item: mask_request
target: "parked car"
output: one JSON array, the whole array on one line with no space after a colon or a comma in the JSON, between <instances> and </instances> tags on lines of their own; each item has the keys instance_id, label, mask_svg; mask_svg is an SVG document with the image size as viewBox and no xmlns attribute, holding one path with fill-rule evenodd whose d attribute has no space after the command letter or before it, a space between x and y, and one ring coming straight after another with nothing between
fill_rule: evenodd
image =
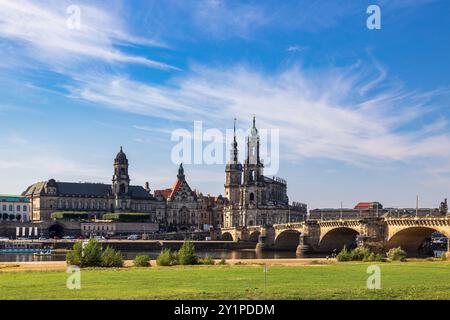
<instances>
[{"instance_id":1,"label":"parked car","mask_svg":"<svg viewBox=\"0 0 450 320\"><path fill-rule=\"evenodd\" d=\"M103 236L95 236L95 239L98 240L105 240L107 239Z\"/></svg>"},{"instance_id":2,"label":"parked car","mask_svg":"<svg viewBox=\"0 0 450 320\"><path fill-rule=\"evenodd\" d=\"M127 239L130 240L138 240L139 238L140 237L136 234L135 234L128 236Z\"/></svg>"}]
</instances>

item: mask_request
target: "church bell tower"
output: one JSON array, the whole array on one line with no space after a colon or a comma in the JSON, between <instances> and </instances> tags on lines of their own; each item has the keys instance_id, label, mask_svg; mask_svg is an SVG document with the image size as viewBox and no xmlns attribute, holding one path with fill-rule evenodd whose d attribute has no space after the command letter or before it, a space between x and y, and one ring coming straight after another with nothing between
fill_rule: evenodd
<instances>
[{"instance_id":1,"label":"church bell tower","mask_svg":"<svg viewBox=\"0 0 450 320\"><path fill-rule=\"evenodd\" d=\"M116 157L114 161L114 173L112 181L112 190L115 200L115 209L122 210L127 209L127 202L126 198L129 196L129 192L130 178L128 172L128 161L126 155L123 151L122 147L120 147L120 150Z\"/></svg>"}]
</instances>

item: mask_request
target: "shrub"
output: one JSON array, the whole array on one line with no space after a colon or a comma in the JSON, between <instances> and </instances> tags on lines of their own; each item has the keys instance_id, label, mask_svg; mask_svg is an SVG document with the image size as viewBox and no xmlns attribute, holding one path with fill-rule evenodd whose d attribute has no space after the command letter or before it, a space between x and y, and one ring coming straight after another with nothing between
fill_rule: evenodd
<instances>
[{"instance_id":1,"label":"shrub","mask_svg":"<svg viewBox=\"0 0 450 320\"><path fill-rule=\"evenodd\" d=\"M214 265L215 263L214 259L213 258L213 257L209 255L199 259L199 264L208 265Z\"/></svg>"},{"instance_id":2,"label":"shrub","mask_svg":"<svg viewBox=\"0 0 450 320\"><path fill-rule=\"evenodd\" d=\"M150 266L150 257L147 255L137 255L134 259L133 263L135 267L146 267Z\"/></svg>"},{"instance_id":3,"label":"shrub","mask_svg":"<svg viewBox=\"0 0 450 320\"><path fill-rule=\"evenodd\" d=\"M79 241L75 243L72 249L73 250L68 250L66 256L66 261L68 265L71 265L82 266L82 242Z\"/></svg>"},{"instance_id":4,"label":"shrub","mask_svg":"<svg viewBox=\"0 0 450 320\"><path fill-rule=\"evenodd\" d=\"M369 249L365 247L358 247L351 251L350 255L350 259L353 261L362 261L370 256L371 253Z\"/></svg>"},{"instance_id":5,"label":"shrub","mask_svg":"<svg viewBox=\"0 0 450 320\"><path fill-rule=\"evenodd\" d=\"M406 261L406 257L407 255L405 251L400 248L402 247L396 247L398 248L393 248L388 251L387 256L390 260L395 261Z\"/></svg>"},{"instance_id":6,"label":"shrub","mask_svg":"<svg viewBox=\"0 0 450 320\"><path fill-rule=\"evenodd\" d=\"M222 258L219 262L218 264L221 265L226 265L227 264L226 260Z\"/></svg>"},{"instance_id":7,"label":"shrub","mask_svg":"<svg viewBox=\"0 0 450 320\"><path fill-rule=\"evenodd\" d=\"M127 222L144 222L149 220L150 218L150 214L148 213L106 213L108 214L104 214L102 218L105 220L109 220Z\"/></svg>"},{"instance_id":8,"label":"shrub","mask_svg":"<svg viewBox=\"0 0 450 320\"><path fill-rule=\"evenodd\" d=\"M84 220L88 219L88 213L86 212L73 212L67 211L65 212L54 212L51 214L51 218L54 219L77 220Z\"/></svg>"},{"instance_id":9,"label":"shrub","mask_svg":"<svg viewBox=\"0 0 450 320\"><path fill-rule=\"evenodd\" d=\"M170 266L178 264L177 257L176 253L171 252L171 250L169 249L163 249L158 257L157 256L156 262L158 266Z\"/></svg>"},{"instance_id":10,"label":"shrub","mask_svg":"<svg viewBox=\"0 0 450 320\"><path fill-rule=\"evenodd\" d=\"M371 252L368 256L364 257L363 261L369 262L380 261L385 261L385 259L382 255L377 253Z\"/></svg>"},{"instance_id":11,"label":"shrub","mask_svg":"<svg viewBox=\"0 0 450 320\"><path fill-rule=\"evenodd\" d=\"M21 220L21 215L20 214L16 214L16 220L19 221Z\"/></svg>"},{"instance_id":12,"label":"shrub","mask_svg":"<svg viewBox=\"0 0 450 320\"><path fill-rule=\"evenodd\" d=\"M370 251L368 248L364 247L358 247L351 251L344 247L341 252L337 255L337 260L340 261L383 261L385 260L381 254L378 254Z\"/></svg>"},{"instance_id":13,"label":"shrub","mask_svg":"<svg viewBox=\"0 0 450 320\"><path fill-rule=\"evenodd\" d=\"M188 241L185 241L182 246L178 252L178 260L179 264L184 265L194 265L198 263L198 259L196 255L195 254L195 248L192 242Z\"/></svg>"},{"instance_id":14,"label":"shrub","mask_svg":"<svg viewBox=\"0 0 450 320\"><path fill-rule=\"evenodd\" d=\"M81 267L94 267L101 266L102 261L101 256L102 258L102 249L101 245L96 239L92 238L91 238L88 243L82 251L82 263Z\"/></svg>"},{"instance_id":15,"label":"shrub","mask_svg":"<svg viewBox=\"0 0 450 320\"><path fill-rule=\"evenodd\" d=\"M350 251L344 245L344 247L339 253L336 258L337 258L338 261L351 261L352 256Z\"/></svg>"},{"instance_id":16,"label":"shrub","mask_svg":"<svg viewBox=\"0 0 450 320\"><path fill-rule=\"evenodd\" d=\"M441 258L441 261L447 261L447 257L446 252L443 252L440 258Z\"/></svg>"},{"instance_id":17,"label":"shrub","mask_svg":"<svg viewBox=\"0 0 450 320\"><path fill-rule=\"evenodd\" d=\"M4 221L8 220L8 214L4 213L2 214L2 218Z\"/></svg>"},{"instance_id":18,"label":"shrub","mask_svg":"<svg viewBox=\"0 0 450 320\"><path fill-rule=\"evenodd\" d=\"M73 247L73 249L68 251L66 256L66 260L67 264L72 265L77 265L81 267L97 267L102 265L102 250L101 246L99 242L93 238L91 238L85 248L82 247L82 242L76 242Z\"/></svg>"},{"instance_id":19,"label":"shrub","mask_svg":"<svg viewBox=\"0 0 450 320\"><path fill-rule=\"evenodd\" d=\"M101 256L101 266L104 267L123 267L124 261L123 262L123 257L120 251L115 250L112 248L108 246L103 252Z\"/></svg>"}]
</instances>

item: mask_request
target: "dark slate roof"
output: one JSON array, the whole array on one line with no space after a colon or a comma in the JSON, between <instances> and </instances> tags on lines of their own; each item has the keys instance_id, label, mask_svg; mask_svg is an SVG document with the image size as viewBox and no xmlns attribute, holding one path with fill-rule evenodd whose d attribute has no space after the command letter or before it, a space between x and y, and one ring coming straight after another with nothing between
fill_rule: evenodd
<instances>
[{"instance_id":1,"label":"dark slate roof","mask_svg":"<svg viewBox=\"0 0 450 320\"><path fill-rule=\"evenodd\" d=\"M60 182L56 182L57 191L58 195L76 196L87 197L106 197L111 196L112 192L112 188L111 184L91 183L82 183ZM140 186L131 186L129 187L131 194L131 198L148 199L152 198L150 194L146 191L144 187ZM46 182L39 182L27 188L28 189L21 194L24 196L38 195L43 192L46 184Z\"/></svg>"},{"instance_id":2,"label":"dark slate roof","mask_svg":"<svg viewBox=\"0 0 450 320\"><path fill-rule=\"evenodd\" d=\"M104 197L110 195L112 191L112 188L110 184L90 183L75 183L61 182L57 182L57 189L59 195L66 195L85 196Z\"/></svg>"},{"instance_id":3,"label":"dark slate roof","mask_svg":"<svg viewBox=\"0 0 450 320\"><path fill-rule=\"evenodd\" d=\"M44 189L46 182L38 182L28 187L21 195L24 196L39 195Z\"/></svg>"},{"instance_id":4,"label":"dark slate roof","mask_svg":"<svg viewBox=\"0 0 450 320\"><path fill-rule=\"evenodd\" d=\"M148 199L153 197L148 193L150 192L146 191L144 187L140 186L132 186L128 187L130 188L132 198Z\"/></svg>"}]
</instances>

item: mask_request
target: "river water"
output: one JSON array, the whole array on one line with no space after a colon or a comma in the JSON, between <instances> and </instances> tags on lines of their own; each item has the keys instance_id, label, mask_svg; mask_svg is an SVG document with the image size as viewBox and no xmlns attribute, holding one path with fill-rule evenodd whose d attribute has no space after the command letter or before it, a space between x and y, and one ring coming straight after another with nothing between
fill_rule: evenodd
<instances>
[{"instance_id":1,"label":"river water","mask_svg":"<svg viewBox=\"0 0 450 320\"><path fill-rule=\"evenodd\" d=\"M215 259L288 259L293 259L297 257L294 251L281 251L257 252L254 250L248 249L250 250L223 250L197 251L196 254L200 257L211 256ZM32 254L12 254L0 253L0 262L21 262L44 261L65 261L65 254L58 254L46 256L35 256ZM121 251L126 260L132 260L137 255L144 254L149 255L154 260L160 253L160 251ZM313 257L324 257L324 255L314 255Z\"/></svg>"}]
</instances>

